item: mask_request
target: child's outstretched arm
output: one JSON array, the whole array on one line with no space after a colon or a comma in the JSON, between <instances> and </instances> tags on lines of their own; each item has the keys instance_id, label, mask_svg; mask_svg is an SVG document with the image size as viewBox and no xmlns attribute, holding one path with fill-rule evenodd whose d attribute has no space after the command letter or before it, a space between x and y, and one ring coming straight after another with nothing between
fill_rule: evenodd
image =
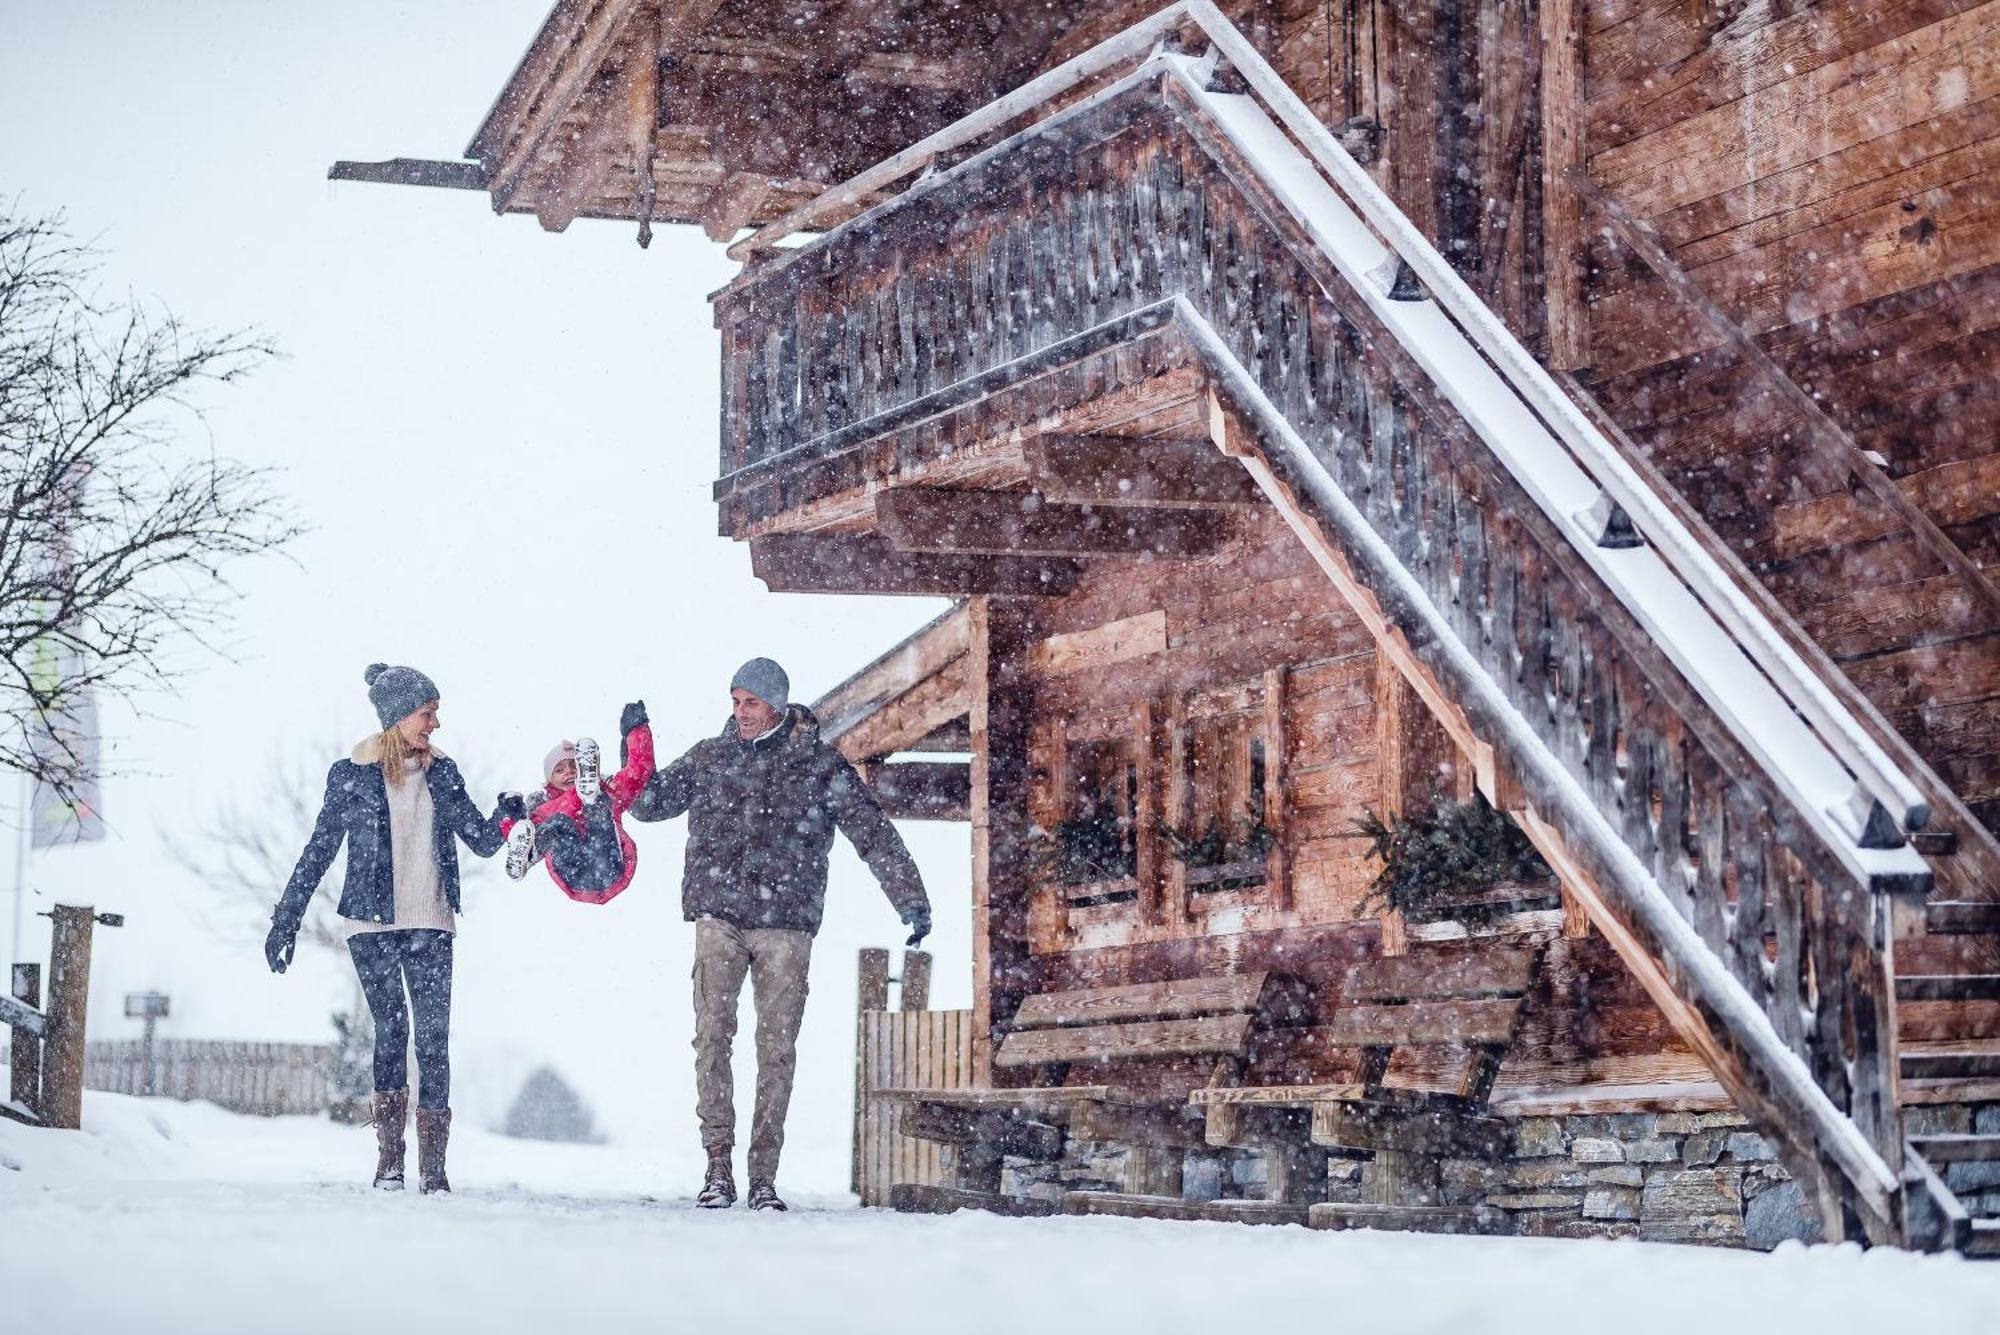
<instances>
[{"instance_id":1,"label":"child's outstretched arm","mask_svg":"<svg viewBox=\"0 0 2000 1335\"><path fill-rule=\"evenodd\" d=\"M608 785L620 805L628 805L643 789L657 769L653 739L643 700L632 702L625 707L620 719L622 764L620 770L609 779Z\"/></svg>"}]
</instances>

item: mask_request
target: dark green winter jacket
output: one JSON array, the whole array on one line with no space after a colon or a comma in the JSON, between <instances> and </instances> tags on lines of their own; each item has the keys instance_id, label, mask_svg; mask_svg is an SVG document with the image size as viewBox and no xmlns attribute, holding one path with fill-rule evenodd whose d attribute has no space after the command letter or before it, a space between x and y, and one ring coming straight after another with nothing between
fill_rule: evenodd
<instances>
[{"instance_id":1,"label":"dark green winter jacket","mask_svg":"<svg viewBox=\"0 0 2000 1335\"><path fill-rule=\"evenodd\" d=\"M733 719L721 734L698 743L682 757L657 771L630 808L630 816L646 823L690 815L682 898L687 920L710 916L743 928L783 928L817 932L823 915L830 847L836 827L849 839L903 919L929 906L919 873L902 839L849 762L819 735L818 721L805 706L792 705L779 729L755 742L740 740Z\"/></svg>"}]
</instances>

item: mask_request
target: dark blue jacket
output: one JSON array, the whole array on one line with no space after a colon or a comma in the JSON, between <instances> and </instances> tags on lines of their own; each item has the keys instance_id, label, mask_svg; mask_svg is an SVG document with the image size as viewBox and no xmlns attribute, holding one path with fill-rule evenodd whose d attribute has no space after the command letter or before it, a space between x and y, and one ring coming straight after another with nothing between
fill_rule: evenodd
<instances>
[{"instance_id":1,"label":"dark blue jacket","mask_svg":"<svg viewBox=\"0 0 2000 1335\"><path fill-rule=\"evenodd\" d=\"M393 921L394 909L390 822L386 789L379 761L379 743L372 739L358 746L352 758L335 763L329 771L323 803L313 831L272 917L274 921L295 931L344 839L347 849L344 885L336 911L344 918L382 923ZM460 911L460 881L454 835L479 856L492 856L504 843L498 815L482 816L468 794L456 763L438 753L424 774L433 803L434 847L441 885L452 912Z\"/></svg>"}]
</instances>

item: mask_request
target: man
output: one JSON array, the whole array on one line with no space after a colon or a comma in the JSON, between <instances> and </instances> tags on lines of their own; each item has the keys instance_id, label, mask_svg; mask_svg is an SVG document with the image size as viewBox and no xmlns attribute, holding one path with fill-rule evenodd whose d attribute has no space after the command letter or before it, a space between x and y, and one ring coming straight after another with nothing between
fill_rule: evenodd
<instances>
[{"instance_id":1,"label":"man","mask_svg":"<svg viewBox=\"0 0 2000 1335\"><path fill-rule=\"evenodd\" d=\"M819 736L818 721L806 707L789 703L789 679L778 663L760 657L743 664L731 682L732 718L721 734L703 741L654 776L629 809L639 821L659 821L690 813L682 898L685 917L696 924L694 983L697 1107L708 1166L698 1205L725 1209L737 1199L731 1163L735 1126L731 1058L740 991L747 972L752 982L756 1017L757 1081L748 1163L750 1209L786 1209L774 1186L795 1067L795 1047L805 1001L811 944L823 916L829 852L836 827L854 846L911 932L913 947L931 930L930 909L920 876L905 844L848 761Z\"/></svg>"}]
</instances>

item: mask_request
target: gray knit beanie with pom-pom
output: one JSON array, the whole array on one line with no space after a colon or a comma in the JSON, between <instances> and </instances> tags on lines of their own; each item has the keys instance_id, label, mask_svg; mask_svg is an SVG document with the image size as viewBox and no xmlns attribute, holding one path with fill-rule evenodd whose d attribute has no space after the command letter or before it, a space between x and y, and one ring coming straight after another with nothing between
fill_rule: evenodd
<instances>
[{"instance_id":1,"label":"gray knit beanie with pom-pom","mask_svg":"<svg viewBox=\"0 0 2000 1335\"><path fill-rule=\"evenodd\" d=\"M425 674L412 667L373 663L364 670L364 679L368 686L369 699L375 709L382 728L386 730L430 702L439 698L438 688Z\"/></svg>"}]
</instances>

